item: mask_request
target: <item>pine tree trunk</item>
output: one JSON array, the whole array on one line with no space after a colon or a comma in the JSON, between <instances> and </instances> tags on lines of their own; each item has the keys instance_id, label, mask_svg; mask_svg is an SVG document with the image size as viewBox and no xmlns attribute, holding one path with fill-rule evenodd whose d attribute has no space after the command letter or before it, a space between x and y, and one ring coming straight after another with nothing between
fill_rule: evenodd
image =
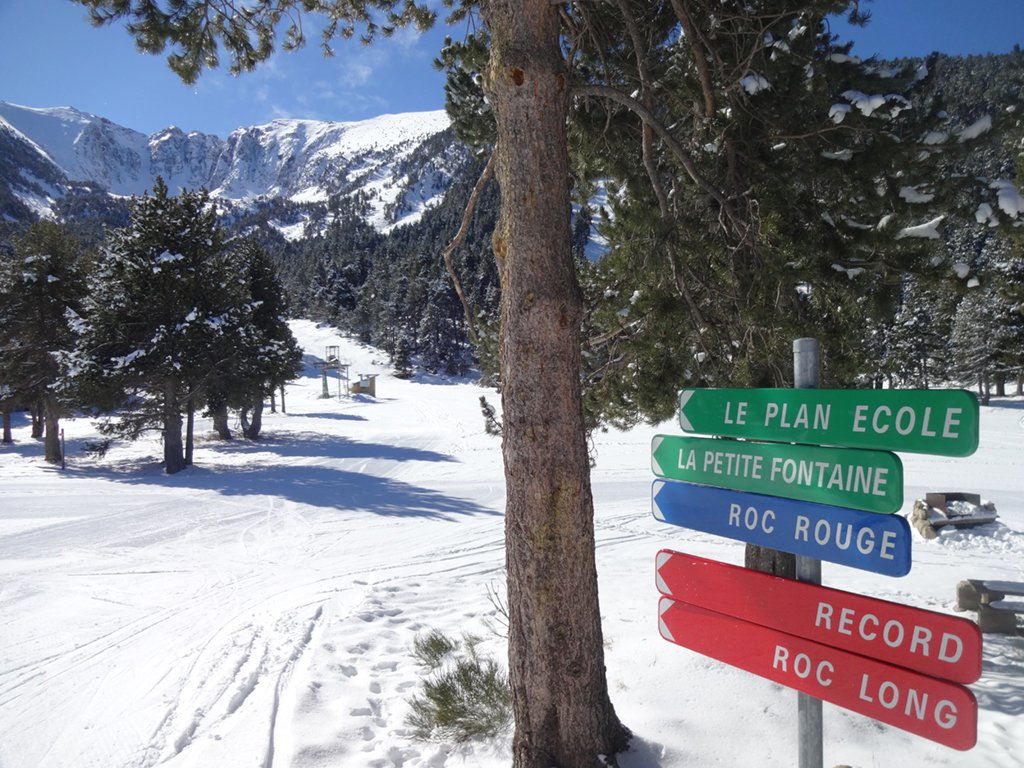
<instances>
[{"instance_id":1,"label":"pine tree trunk","mask_svg":"<svg viewBox=\"0 0 1024 768\"><path fill-rule=\"evenodd\" d=\"M187 404L187 413L186 432L184 452L184 461L187 466L192 466L194 457L194 439L195 409L194 400L190 399Z\"/></svg>"},{"instance_id":2,"label":"pine tree trunk","mask_svg":"<svg viewBox=\"0 0 1024 768\"><path fill-rule=\"evenodd\" d=\"M60 405L56 396L49 392L44 396L43 405L43 419L45 426L44 435L44 457L46 462L53 464L61 464L63 460L61 446L59 422L60 412Z\"/></svg>"},{"instance_id":3,"label":"pine tree trunk","mask_svg":"<svg viewBox=\"0 0 1024 768\"><path fill-rule=\"evenodd\" d=\"M280 388L281 411L282 415L286 413L285 396L285 387L283 384Z\"/></svg>"},{"instance_id":4,"label":"pine tree trunk","mask_svg":"<svg viewBox=\"0 0 1024 768\"><path fill-rule=\"evenodd\" d=\"M11 415L9 409L4 409L2 414L3 426L3 433L2 442L9 444L13 443Z\"/></svg>"},{"instance_id":5,"label":"pine tree trunk","mask_svg":"<svg viewBox=\"0 0 1024 768\"><path fill-rule=\"evenodd\" d=\"M228 418L228 410L226 404L213 411L213 428L218 435L223 440L231 440L233 436L230 430Z\"/></svg>"},{"instance_id":6,"label":"pine tree trunk","mask_svg":"<svg viewBox=\"0 0 1024 768\"><path fill-rule=\"evenodd\" d=\"M176 383L172 378L165 382L165 397L163 405L164 412L163 416L164 456L165 470L167 474L174 474L186 468L183 446L182 433L182 420L177 395Z\"/></svg>"},{"instance_id":7,"label":"pine tree trunk","mask_svg":"<svg viewBox=\"0 0 1024 768\"><path fill-rule=\"evenodd\" d=\"M257 395L253 400L252 405L252 417L244 429L244 434L247 439L254 440L258 439L261 431L262 421L262 414L264 407L263 399L261 395Z\"/></svg>"},{"instance_id":8,"label":"pine tree trunk","mask_svg":"<svg viewBox=\"0 0 1024 768\"><path fill-rule=\"evenodd\" d=\"M1005 397L1006 388L1005 387L1006 377L1004 373L999 373L994 375L995 391L995 396L1000 397Z\"/></svg>"},{"instance_id":9,"label":"pine tree trunk","mask_svg":"<svg viewBox=\"0 0 1024 768\"><path fill-rule=\"evenodd\" d=\"M31 429L31 437L34 439L41 439L44 435L45 427L43 415L43 407L41 403L36 403L31 406L30 411L32 428Z\"/></svg>"},{"instance_id":10,"label":"pine tree trunk","mask_svg":"<svg viewBox=\"0 0 1024 768\"><path fill-rule=\"evenodd\" d=\"M503 284L501 345L504 461L507 490L506 538L509 620L509 659L515 727L513 759L514 768L596 768L600 755L614 755L627 747L630 734L616 716L607 690L598 599L590 473L580 391L580 336L582 301L572 259L566 125L569 92L559 40L557 7L546 0L496 0L481 7L493 39L485 86L498 123L497 174L503 203L493 245Z\"/></svg>"}]
</instances>

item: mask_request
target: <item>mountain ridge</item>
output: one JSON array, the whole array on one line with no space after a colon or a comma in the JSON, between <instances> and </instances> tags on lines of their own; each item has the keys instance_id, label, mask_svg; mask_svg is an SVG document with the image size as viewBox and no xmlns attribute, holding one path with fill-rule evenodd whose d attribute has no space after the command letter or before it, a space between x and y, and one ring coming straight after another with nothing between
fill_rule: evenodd
<instances>
[{"instance_id":1,"label":"mountain ridge","mask_svg":"<svg viewBox=\"0 0 1024 768\"><path fill-rule=\"evenodd\" d=\"M368 223L381 231L414 220L438 201L468 157L468 150L450 137L428 160L426 169L408 169L405 162L426 143L449 130L449 120L443 111L386 115L359 122L335 122L282 118L263 125L237 128L225 139L195 131L187 133L172 125L149 136L73 107L31 108L0 101L0 214L10 222L32 217L52 217L55 203L77 184L95 185L115 196L142 195L160 175L174 195L184 188L206 188L213 198L237 209L270 197L302 203L321 202L336 194L363 191L369 205Z\"/></svg>"}]
</instances>

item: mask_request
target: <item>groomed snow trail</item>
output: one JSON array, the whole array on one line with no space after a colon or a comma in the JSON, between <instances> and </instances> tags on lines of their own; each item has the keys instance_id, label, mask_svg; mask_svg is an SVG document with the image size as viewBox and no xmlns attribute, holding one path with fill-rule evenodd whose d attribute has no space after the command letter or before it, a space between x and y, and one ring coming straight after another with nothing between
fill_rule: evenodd
<instances>
[{"instance_id":1,"label":"groomed snow trail","mask_svg":"<svg viewBox=\"0 0 1024 768\"><path fill-rule=\"evenodd\" d=\"M405 719L423 676L409 651L416 634L432 628L484 637L482 648L501 660L506 649L489 591L503 592L503 477L499 440L484 433L478 397L499 397L470 383L423 375L407 382L392 378L385 356L306 321L293 326L310 363L338 344L355 374L378 373L378 398L321 399L319 372L312 368L286 392L287 413L265 414L264 440L217 442L201 420L194 467L168 478L158 465L159 437L115 448L100 461L79 450L96 435L88 420L67 421L69 464L65 471L48 467L24 420L16 417L15 444L0 451L0 768L211 768L258 768L508 766L508 741L463 750L411 740ZM624 768L728 765L791 766L796 756L796 693L663 642L656 630L655 552L665 547L741 564L743 544L663 525L650 516L650 440L656 432L679 433L675 424L595 434L596 533L609 680L618 713L638 736ZM954 460L905 456L908 504L928 490L972 490L997 503L1001 522L972 531L944 534L930 543L915 537L913 573L899 580L825 564L826 585L941 611L952 610L956 582L964 578L1024 581L1024 402L1011 398L983 411L982 447L973 458ZM1024 640L988 636L982 681L972 686L981 706L978 747L963 755L826 704L826 760L828 765L945 764L970 768L1024 766Z\"/></svg>"}]
</instances>

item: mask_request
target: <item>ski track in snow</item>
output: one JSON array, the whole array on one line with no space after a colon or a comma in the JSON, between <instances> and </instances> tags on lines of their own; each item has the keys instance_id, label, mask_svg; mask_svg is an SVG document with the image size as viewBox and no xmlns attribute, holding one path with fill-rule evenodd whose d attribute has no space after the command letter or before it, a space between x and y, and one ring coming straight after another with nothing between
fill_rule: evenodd
<instances>
[{"instance_id":1,"label":"ski track in snow","mask_svg":"<svg viewBox=\"0 0 1024 768\"><path fill-rule=\"evenodd\" d=\"M413 741L405 721L424 674L409 652L416 634L435 627L455 636L467 631L483 637L482 649L502 660L506 651L489 591L504 592L503 476L499 439L484 434L478 399L494 392L431 375L396 381L381 353L302 320L293 325L311 363L331 344L340 344L355 373L378 373L378 398L321 399L319 373L312 368L286 391L287 414L266 414L263 441L218 442L199 424L195 466L170 478L159 470L159 438L115 448L100 461L77 450L96 435L87 420L67 421L69 464L64 472L46 465L25 421L16 416L15 444L0 451L0 768L291 767L441 768L465 764L487 768L510 765L509 740L466 748ZM679 432L672 423L594 435L595 526L609 685L618 713L637 735L622 768L728 765L790 766L796 762L796 693L667 643L657 634L653 562L658 549L673 548L727 562L742 563L743 544L658 523L650 514L650 439L659 432ZM997 503L1001 521L972 531L948 531L929 543L915 535L912 574L899 580L825 564L825 585L944 612L953 611L956 581L966 578L1024 581L1024 427L1016 398L982 410L982 447L967 460L905 455L907 507L927 490L972 490ZM979 746L961 754L838 708L825 705L826 765L873 766L902 763L975 766L1024 766L1024 638L985 636L983 679L971 686L980 704Z\"/></svg>"}]
</instances>

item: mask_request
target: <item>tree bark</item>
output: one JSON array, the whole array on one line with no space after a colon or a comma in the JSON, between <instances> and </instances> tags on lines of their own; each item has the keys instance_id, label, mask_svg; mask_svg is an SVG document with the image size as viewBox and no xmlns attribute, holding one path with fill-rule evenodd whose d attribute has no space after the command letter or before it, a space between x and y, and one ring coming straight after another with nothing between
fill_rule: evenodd
<instances>
[{"instance_id":1,"label":"tree bark","mask_svg":"<svg viewBox=\"0 0 1024 768\"><path fill-rule=\"evenodd\" d=\"M60 412L60 403L54 394L48 392L44 395L43 404L43 420L45 425L44 438L44 458L47 463L56 464L61 464L63 460L61 446L59 422Z\"/></svg>"},{"instance_id":2,"label":"tree bark","mask_svg":"<svg viewBox=\"0 0 1024 768\"><path fill-rule=\"evenodd\" d=\"M4 409L2 414L3 426L3 433L2 442L8 444L13 443L12 427L10 410Z\"/></svg>"},{"instance_id":3,"label":"tree bark","mask_svg":"<svg viewBox=\"0 0 1024 768\"><path fill-rule=\"evenodd\" d=\"M258 395L252 401L252 418L244 428L244 435L247 439L254 440L258 439L261 431L262 421L262 414L264 405L262 396Z\"/></svg>"},{"instance_id":4,"label":"tree bark","mask_svg":"<svg viewBox=\"0 0 1024 768\"><path fill-rule=\"evenodd\" d=\"M186 431L184 451L184 461L187 466L193 465L194 451L194 439L195 409L194 400L190 399L187 403L187 414Z\"/></svg>"},{"instance_id":5,"label":"tree bark","mask_svg":"<svg viewBox=\"0 0 1024 768\"><path fill-rule=\"evenodd\" d=\"M44 436L44 428L43 407L41 403L35 403L30 407L31 425L31 437L38 440Z\"/></svg>"},{"instance_id":6,"label":"tree bark","mask_svg":"<svg viewBox=\"0 0 1024 768\"><path fill-rule=\"evenodd\" d=\"M506 481L506 556L509 615L509 668L515 723L513 758L515 768L596 768L600 755L614 755L627 747L630 734L617 718L607 690L598 598L591 486L580 386L582 299L572 260L566 124L569 90L559 40L557 7L546 0L497 0L481 6L493 40L484 84L496 116L498 132L496 172L501 190L501 211L493 242L503 287L501 345L504 462Z\"/></svg>"},{"instance_id":7,"label":"tree bark","mask_svg":"<svg viewBox=\"0 0 1024 768\"><path fill-rule=\"evenodd\" d=\"M1003 373L994 374L995 392L995 396L1000 397L1005 397L1006 387L1005 389L1006 375Z\"/></svg>"},{"instance_id":8,"label":"tree bark","mask_svg":"<svg viewBox=\"0 0 1024 768\"><path fill-rule=\"evenodd\" d=\"M165 473L174 474L186 468L182 436L182 419L177 398L177 391L176 382L172 379L165 381L165 396L163 406L164 411L163 418L164 455Z\"/></svg>"},{"instance_id":9,"label":"tree bark","mask_svg":"<svg viewBox=\"0 0 1024 768\"><path fill-rule=\"evenodd\" d=\"M218 435L223 440L231 440L232 436L229 425L228 418L228 410L225 404L213 412L213 428Z\"/></svg>"}]
</instances>

